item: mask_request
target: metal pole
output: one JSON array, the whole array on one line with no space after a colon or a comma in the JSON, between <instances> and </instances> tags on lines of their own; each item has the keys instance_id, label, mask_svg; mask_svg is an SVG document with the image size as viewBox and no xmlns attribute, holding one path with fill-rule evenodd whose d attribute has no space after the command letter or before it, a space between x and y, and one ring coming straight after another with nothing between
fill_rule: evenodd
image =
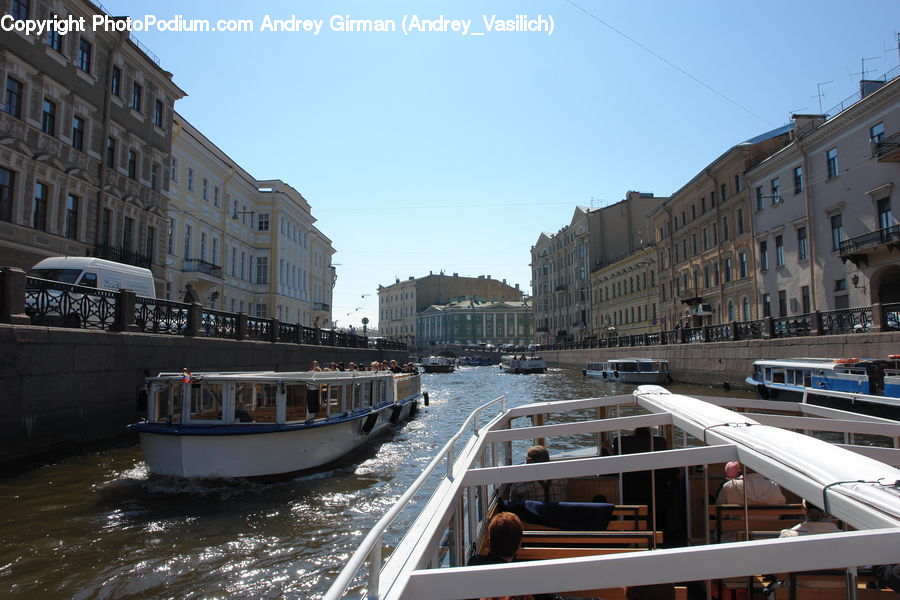
<instances>
[{"instance_id":1,"label":"metal pole","mask_svg":"<svg viewBox=\"0 0 900 600\"><path fill-rule=\"evenodd\" d=\"M378 599L378 589L380 582L380 574L382 559L382 536L379 535L370 553L369 580L367 594L367 598L374 600Z\"/></svg>"}]
</instances>

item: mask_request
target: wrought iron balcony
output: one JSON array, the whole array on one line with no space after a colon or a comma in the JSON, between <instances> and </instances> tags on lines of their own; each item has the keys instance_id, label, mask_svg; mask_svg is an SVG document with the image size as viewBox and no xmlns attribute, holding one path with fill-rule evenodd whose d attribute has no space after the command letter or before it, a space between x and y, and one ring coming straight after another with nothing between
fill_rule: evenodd
<instances>
[{"instance_id":1,"label":"wrought iron balcony","mask_svg":"<svg viewBox=\"0 0 900 600\"><path fill-rule=\"evenodd\" d=\"M330 310L330 304L318 302L313 304L313 310L327 311Z\"/></svg>"},{"instance_id":2,"label":"wrought iron balcony","mask_svg":"<svg viewBox=\"0 0 900 600\"><path fill-rule=\"evenodd\" d=\"M900 225L895 224L888 227L840 241L839 254L845 263L848 259L858 267L862 261L868 264L868 256L882 246L892 249L900 249Z\"/></svg>"},{"instance_id":3,"label":"wrought iron balcony","mask_svg":"<svg viewBox=\"0 0 900 600\"><path fill-rule=\"evenodd\" d=\"M218 278L222 278L222 267L205 261L200 259L185 259L183 263L183 272L196 272L206 274Z\"/></svg>"},{"instance_id":4,"label":"wrought iron balcony","mask_svg":"<svg viewBox=\"0 0 900 600\"><path fill-rule=\"evenodd\" d=\"M133 251L121 249L104 244L95 246L94 253L95 257L122 263L145 268L149 268L152 262L151 257L145 256Z\"/></svg>"},{"instance_id":5,"label":"wrought iron balcony","mask_svg":"<svg viewBox=\"0 0 900 600\"><path fill-rule=\"evenodd\" d=\"M877 142L872 143L872 156L879 161L886 162L900 162L900 133L896 133Z\"/></svg>"},{"instance_id":6,"label":"wrought iron balcony","mask_svg":"<svg viewBox=\"0 0 900 600\"><path fill-rule=\"evenodd\" d=\"M568 290L568 285L566 284L559 284L555 286L555 291L558 292L563 292Z\"/></svg>"}]
</instances>

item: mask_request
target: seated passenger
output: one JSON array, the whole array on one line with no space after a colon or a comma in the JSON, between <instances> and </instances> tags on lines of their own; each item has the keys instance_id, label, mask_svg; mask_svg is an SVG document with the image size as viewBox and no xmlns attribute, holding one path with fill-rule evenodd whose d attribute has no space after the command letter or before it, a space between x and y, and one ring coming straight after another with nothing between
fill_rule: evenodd
<instances>
[{"instance_id":1,"label":"seated passenger","mask_svg":"<svg viewBox=\"0 0 900 600\"><path fill-rule=\"evenodd\" d=\"M476 555L469 560L468 566L508 563L513 561L520 545L524 527L521 521L515 514L507 512L499 512L492 518L488 527L488 536L489 550L488 554Z\"/></svg>"},{"instance_id":2,"label":"seated passenger","mask_svg":"<svg viewBox=\"0 0 900 600\"><path fill-rule=\"evenodd\" d=\"M535 500L545 502L562 502L566 500L567 480L558 480L547 480L513 483L510 488L509 497L510 501L529 500ZM549 462L549 453L544 446L537 445L530 447L526 454L526 464Z\"/></svg>"},{"instance_id":3,"label":"seated passenger","mask_svg":"<svg viewBox=\"0 0 900 600\"><path fill-rule=\"evenodd\" d=\"M746 490L746 504L751 505L776 505L786 503L785 497L778 484L760 474L745 468L745 476L740 475L740 463L733 461L726 464L726 475L733 476L731 480L726 482L722 487L716 500L716 504L744 504Z\"/></svg>"},{"instance_id":4,"label":"seated passenger","mask_svg":"<svg viewBox=\"0 0 900 600\"><path fill-rule=\"evenodd\" d=\"M827 533L833 533L841 531L832 521L829 515L821 509L804 499L803 504L805 512L805 520L792 528L782 530L780 534L781 538L793 537L807 535Z\"/></svg>"}]
</instances>

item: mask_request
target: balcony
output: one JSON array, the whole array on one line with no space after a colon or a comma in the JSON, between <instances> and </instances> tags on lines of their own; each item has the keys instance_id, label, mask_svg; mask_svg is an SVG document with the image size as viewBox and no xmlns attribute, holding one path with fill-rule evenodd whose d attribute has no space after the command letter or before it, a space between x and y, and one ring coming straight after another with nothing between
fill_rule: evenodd
<instances>
[{"instance_id":1,"label":"balcony","mask_svg":"<svg viewBox=\"0 0 900 600\"><path fill-rule=\"evenodd\" d=\"M330 305L326 303L317 302L313 304L313 310L324 311L329 311L330 309Z\"/></svg>"},{"instance_id":2,"label":"balcony","mask_svg":"<svg viewBox=\"0 0 900 600\"><path fill-rule=\"evenodd\" d=\"M568 285L566 284L559 284L555 286L555 291L558 292L564 292L568 290Z\"/></svg>"},{"instance_id":3,"label":"balcony","mask_svg":"<svg viewBox=\"0 0 900 600\"><path fill-rule=\"evenodd\" d=\"M900 162L900 132L872 143L872 157L881 162Z\"/></svg>"},{"instance_id":4,"label":"balcony","mask_svg":"<svg viewBox=\"0 0 900 600\"><path fill-rule=\"evenodd\" d=\"M868 255L878 251L882 246L891 250L900 249L900 225L891 225L891 226L847 239L840 242L839 255L845 263L848 259L859 268L861 263L868 265Z\"/></svg>"},{"instance_id":5,"label":"balcony","mask_svg":"<svg viewBox=\"0 0 900 600\"><path fill-rule=\"evenodd\" d=\"M152 262L150 257L142 255L132 251L101 244L94 247L94 257L145 268L149 268Z\"/></svg>"},{"instance_id":6,"label":"balcony","mask_svg":"<svg viewBox=\"0 0 900 600\"><path fill-rule=\"evenodd\" d=\"M205 274L220 279L222 278L222 267L199 259L185 259L183 265L183 272L193 272Z\"/></svg>"}]
</instances>

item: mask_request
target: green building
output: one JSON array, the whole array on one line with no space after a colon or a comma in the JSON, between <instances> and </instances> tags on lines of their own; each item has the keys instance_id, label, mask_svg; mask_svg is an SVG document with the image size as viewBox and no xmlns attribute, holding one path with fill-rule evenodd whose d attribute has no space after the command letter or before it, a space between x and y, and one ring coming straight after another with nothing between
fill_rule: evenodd
<instances>
[{"instance_id":1,"label":"green building","mask_svg":"<svg viewBox=\"0 0 900 600\"><path fill-rule=\"evenodd\" d=\"M484 343L499 346L505 344L524 346L533 342L533 318L532 307L529 301L497 301L471 297L461 297L446 304L429 306L418 314L416 320L417 338L424 345L435 343L450 343L466 345Z\"/></svg>"}]
</instances>

